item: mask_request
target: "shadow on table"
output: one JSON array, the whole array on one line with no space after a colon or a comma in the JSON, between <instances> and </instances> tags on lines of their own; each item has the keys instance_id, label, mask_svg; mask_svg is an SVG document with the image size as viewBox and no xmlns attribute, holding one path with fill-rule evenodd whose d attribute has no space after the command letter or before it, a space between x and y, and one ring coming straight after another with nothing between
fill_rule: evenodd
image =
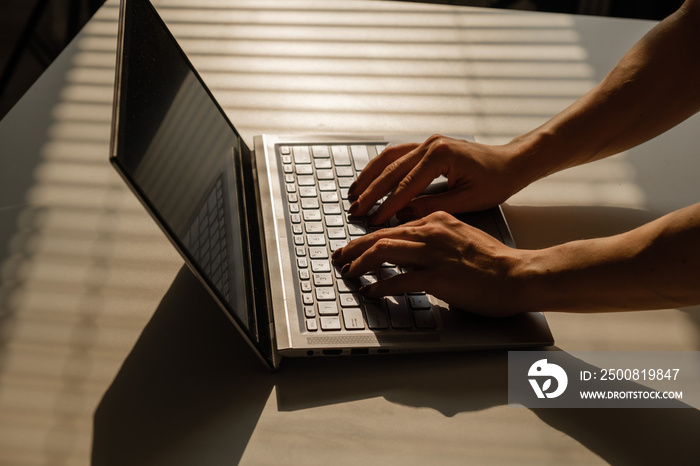
<instances>
[{"instance_id":1,"label":"shadow on table","mask_svg":"<svg viewBox=\"0 0 700 466\"><path fill-rule=\"evenodd\" d=\"M229 320L187 268L183 267L101 401L95 413L92 458L92 465L209 465L234 464L241 456L272 390L274 379L235 331Z\"/></svg>"},{"instance_id":2,"label":"shadow on table","mask_svg":"<svg viewBox=\"0 0 700 466\"><path fill-rule=\"evenodd\" d=\"M94 422L93 465L214 465L234 463L240 460L274 386L277 394L277 410L292 411L382 396L390 402L413 407L429 407L447 416L504 405L508 402L507 351L437 354L419 354L378 357L287 359L278 373L267 372L193 275L183 267L98 407ZM697 464L698 453L696 438L700 428L700 412L695 409L532 409L543 422L573 438L611 464ZM594 212L604 222L609 216L624 213L631 227L646 220L643 212L625 212L602 209ZM546 209L529 213L560 217L561 210ZM571 357L573 364L587 370L597 369Z\"/></svg>"}]
</instances>

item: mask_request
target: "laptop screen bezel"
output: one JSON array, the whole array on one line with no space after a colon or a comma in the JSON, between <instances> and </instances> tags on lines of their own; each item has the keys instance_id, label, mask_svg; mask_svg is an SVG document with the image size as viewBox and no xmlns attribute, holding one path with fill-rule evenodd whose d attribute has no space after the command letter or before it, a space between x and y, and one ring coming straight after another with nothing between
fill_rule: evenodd
<instances>
[{"instance_id":1,"label":"laptop screen bezel","mask_svg":"<svg viewBox=\"0 0 700 466\"><path fill-rule=\"evenodd\" d=\"M249 235L250 230L249 225L255 223L259 217L255 194L256 190L252 167L255 162L251 152L235 128L154 7L148 0L121 0L120 5L117 57L111 139L110 144L110 161L183 258L189 268L206 288L261 360L271 369L277 368L279 361L270 330L270 324L265 274L264 270L254 270L252 265L264 262L260 260L264 255L259 241ZM125 58L129 52L129 26L131 21L136 20L131 13L130 5L140 2L167 36L174 49L205 91L235 136L239 146L232 153L231 162L239 176L240 183L237 187L242 206L240 219L243 236L245 264L246 290L248 301L254 308L250 314L253 316L252 331L240 320L228 300L224 298L199 267L184 245L120 160L120 151L124 146L124 140L127 136L120 122L126 113L127 85L129 73L139 71L129 69L128 62Z\"/></svg>"}]
</instances>

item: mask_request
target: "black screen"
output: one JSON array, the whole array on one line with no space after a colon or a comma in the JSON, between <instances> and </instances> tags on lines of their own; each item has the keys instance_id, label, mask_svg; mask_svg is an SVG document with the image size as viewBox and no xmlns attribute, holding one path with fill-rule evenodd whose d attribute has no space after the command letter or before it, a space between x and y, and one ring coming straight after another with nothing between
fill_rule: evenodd
<instances>
[{"instance_id":1,"label":"black screen","mask_svg":"<svg viewBox=\"0 0 700 466\"><path fill-rule=\"evenodd\" d=\"M254 342L266 338L256 330L254 301L251 296L250 257L243 200L242 175L243 157L240 138L150 4L144 0L128 0L122 12L122 59L118 81L115 144L113 161L188 260L226 307L231 315Z\"/></svg>"}]
</instances>

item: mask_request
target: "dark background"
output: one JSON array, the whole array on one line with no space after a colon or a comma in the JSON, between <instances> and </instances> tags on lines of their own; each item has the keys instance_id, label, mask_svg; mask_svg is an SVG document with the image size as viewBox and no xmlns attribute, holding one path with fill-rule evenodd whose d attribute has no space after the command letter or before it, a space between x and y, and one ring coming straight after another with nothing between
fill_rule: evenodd
<instances>
[{"instance_id":1,"label":"dark background","mask_svg":"<svg viewBox=\"0 0 700 466\"><path fill-rule=\"evenodd\" d=\"M0 0L0 120L2 118L102 4L105 0ZM667 16L681 4L683 0L636 0L632 2L625 0L426 0L432 3L542 11L658 20Z\"/></svg>"}]
</instances>

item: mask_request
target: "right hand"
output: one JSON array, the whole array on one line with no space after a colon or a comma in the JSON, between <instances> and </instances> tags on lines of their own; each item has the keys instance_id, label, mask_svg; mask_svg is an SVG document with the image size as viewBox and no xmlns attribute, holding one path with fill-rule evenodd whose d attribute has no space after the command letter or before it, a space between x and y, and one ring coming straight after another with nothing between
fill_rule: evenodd
<instances>
[{"instance_id":1,"label":"right hand","mask_svg":"<svg viewBox=\"0 0 700 466\"><path fill-rule=\"evenodd\" d=\"M389 195L368 221L372 224L382 224L397 213L400 220L409 220L423 217L432 212L443 211L454 213L483 210L501 203L528 184L530 180L519 180L523 176L513 166L515 151L509 146L491 146L435 135L420 144L405 144L387 148L367 165L349 191L350 196L357 198L350 210L351 215L364 216L382 196ZM448 190L443 193L419 196L436 177L443 175L448 179Z\"/></svg>"}]
</instances>

